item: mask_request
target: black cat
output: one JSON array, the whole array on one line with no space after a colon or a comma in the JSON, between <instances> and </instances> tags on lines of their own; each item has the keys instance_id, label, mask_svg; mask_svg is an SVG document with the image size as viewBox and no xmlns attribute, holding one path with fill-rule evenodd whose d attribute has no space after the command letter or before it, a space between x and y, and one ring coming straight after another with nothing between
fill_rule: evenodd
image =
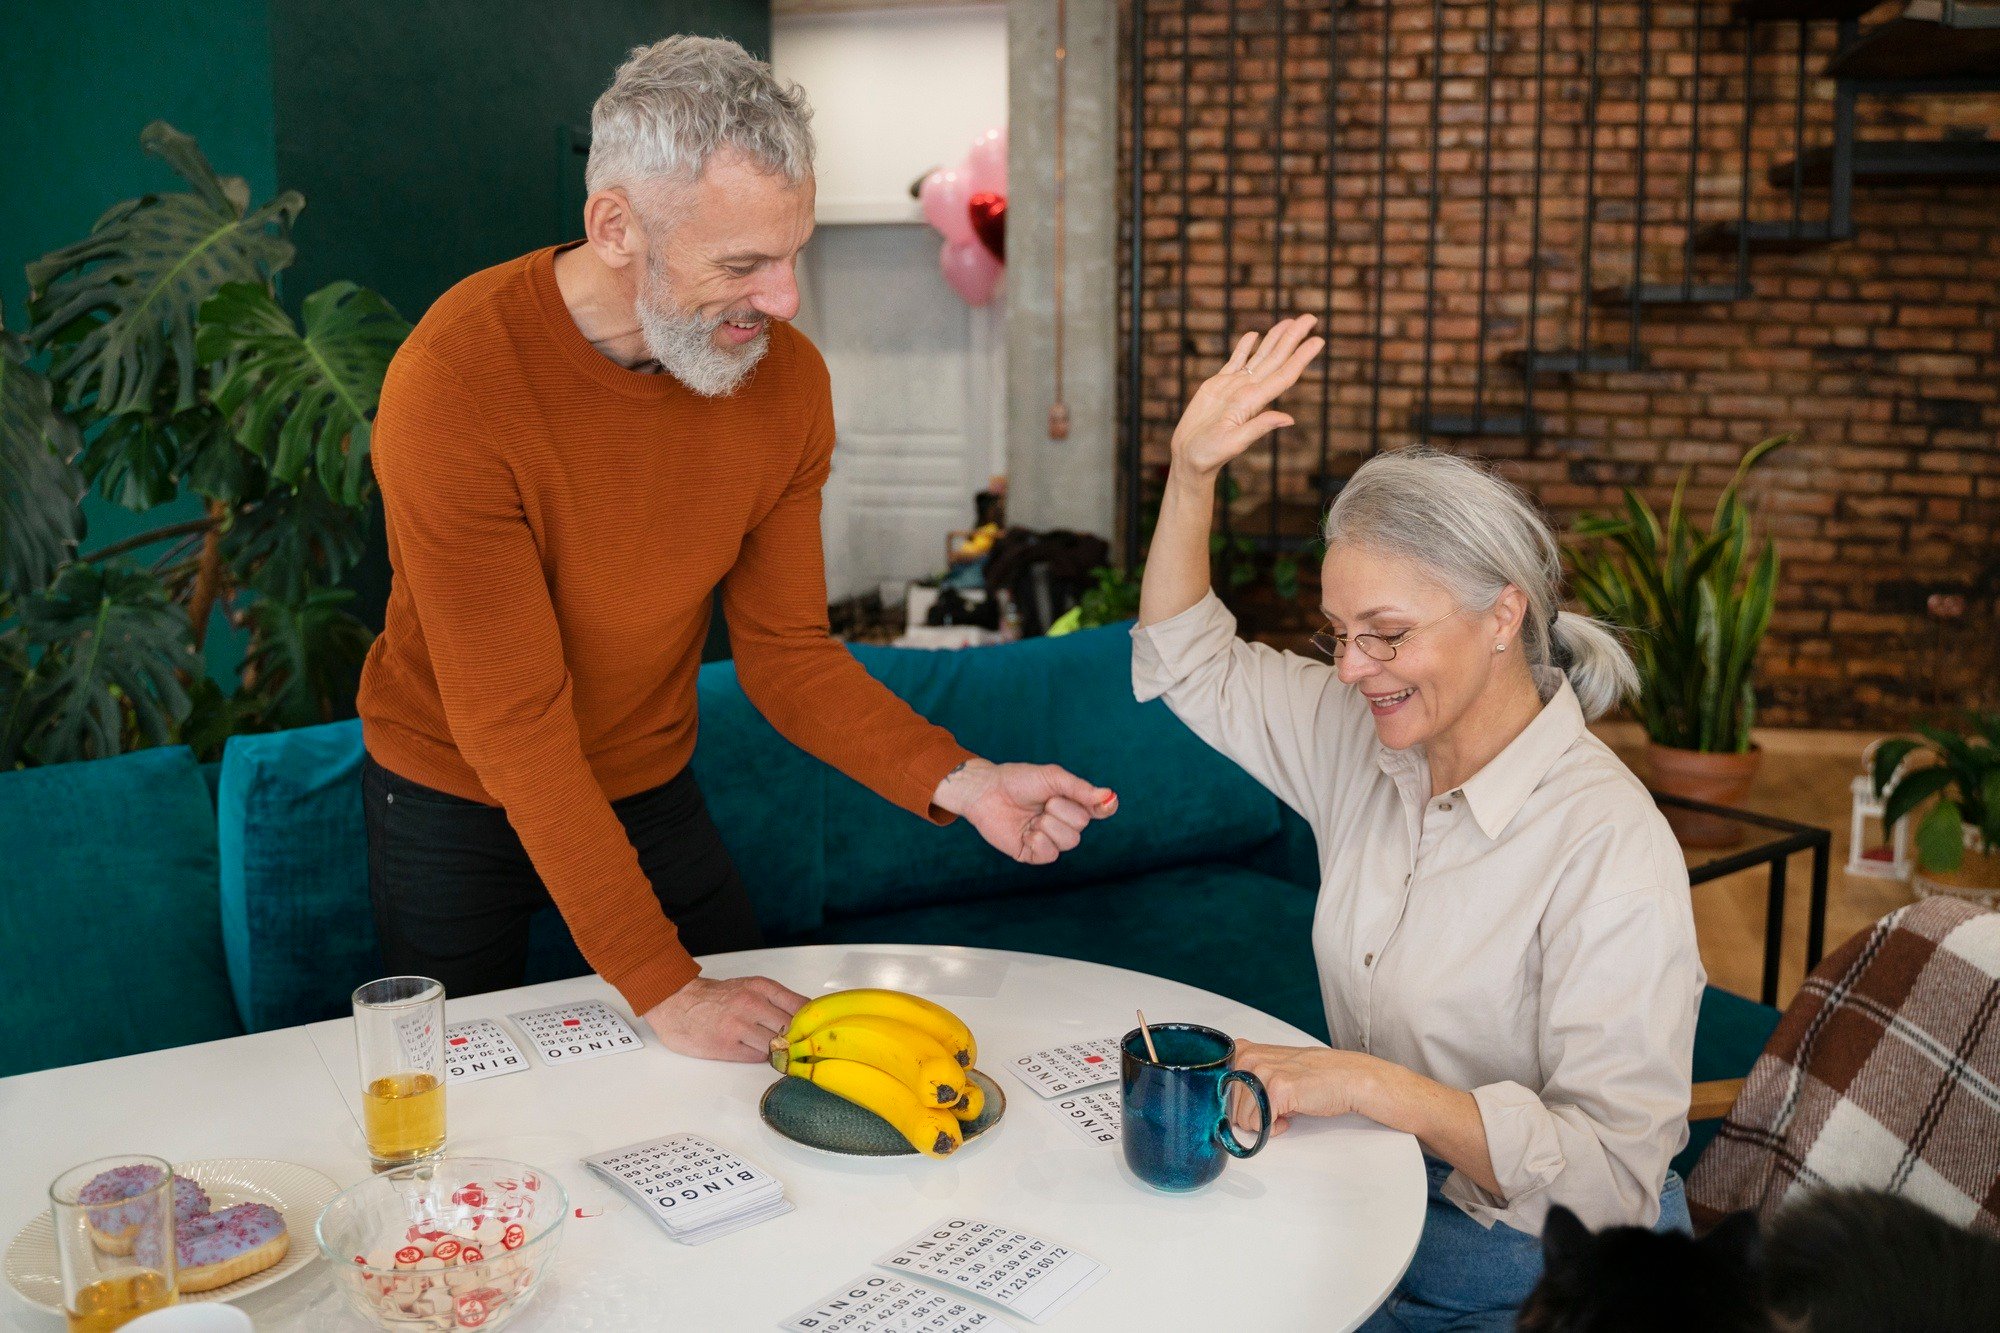
<instances>
[{"instance_id":1,"label":"black cat","mask_svg":"<svg viewBox=\"0 0 2000 1333\"><path fill-rule=\"evenodd\" d=\"M1517 1327L1525 1333L1644 1333L1697 1330L1704 1333L1993 1333L2000 1328L2000 1240L1973 1234L1898 1196L1867 1190L1816 1191L1784 1207L1761 1244L1755 1217L1747 1212L1729 1216L1702 1240L1621 1226L1593 1234L1566 1208L1552 1208L1544 1232L1545 1276L1522 1309Z\"/></svg>"},{"instance_id":2,"label":"black cat","mask_svg":"<svg viewBox=\"0 0 2000 1333\"><path fill-rule=\"evenodd\" d=\"M1994 1333L2000 1329L2000 1239L1966 1231L1906 1198L1867 1189L1817 1192L1783 1208L1775 1220L1765 1244L1765 1285L1771 1309L1811 1333Z\"/></svg>"},{"instance_id":3,"label":"black cat","mask_svg":"<svg viewBox=\"0 0 2000 1333\"><path fill-rule=\"evenodd\" d=\"M1517 1317L1521 1333L1784 1333L1765 1308L1760 1277L1759 1230L1753 1213L1733 1214L1701 1241L1678 1233L1661 1234L1636 1226L1614 1227L1593 1235L1571 1211L1559 1205L1551 1208L1543 1231L1544 1275Z\"/></svg>"}]
</instances>

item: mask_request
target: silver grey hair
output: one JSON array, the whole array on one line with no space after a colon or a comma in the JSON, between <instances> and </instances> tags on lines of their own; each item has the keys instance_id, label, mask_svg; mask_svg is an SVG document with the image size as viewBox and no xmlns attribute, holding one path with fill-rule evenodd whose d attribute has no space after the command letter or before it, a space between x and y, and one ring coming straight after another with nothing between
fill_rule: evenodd
<instances>
[{"instance_id":1,"label":"silver grey hair","mask_svg":"<svg viewBox=\"0 0 2000 1333\"><path fill-rule=\"evenodd\" d=\"M634 49L592 109L592 140L585 176L587 190L695 181L718 149L735 148L765 169L796 183L807 179L813 172L814 145L810 127L812 111L800 86L777 78L769 66L729 40L680 35Z\"/></svg>"},{"instance_id":2,"label":"silver grey hair","mask_svg":"<svg viewBox=\"0 0 2000 1333\"><path fill-rule=\"evenodd\" d=\"M1517 587L1529 602L1520 642L1531 666L1559 666L1566 673L1586 718L1595 719L1638 689L1638 676L1628 651L1609 625L1587 616L1560 610L1561 566L1559 547L1542 515L1518 488L1472 461L1422 447L1377 455L1359 468L1341 490L1327 518L1324 533L1329 550L1346 541L1407 558L1418 564L1462 609L1483 612L1493 607L1508 584Z\"/></svg>"}]
</instances>

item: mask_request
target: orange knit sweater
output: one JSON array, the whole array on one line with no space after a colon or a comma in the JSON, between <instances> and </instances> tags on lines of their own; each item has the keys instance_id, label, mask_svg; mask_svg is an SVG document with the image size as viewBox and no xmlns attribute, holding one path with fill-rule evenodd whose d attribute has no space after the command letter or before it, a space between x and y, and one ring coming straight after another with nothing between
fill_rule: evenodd
<instances>
[{"instance_id":1,"label":"orange knit sweater","mask_svg":"<svg viewBox=\"0 0 2000 1333\"><path fill-rule=\"evenodd\" d=\"M641 1014L699 973L658 904L610 801L664 784L687 765L696 740L696 673L718 582L743 690L783 736L903 807L943 822L930 796L967 752L874 681L828 632L819 509L834 440L828 372L814 346L786 324L773 324L769 351L747 384L729 397L701 399L670 376L629 371L597 352L571 320L555 281L551 248L470 276L438 300L391 363L373 433L373 462L384 500L393 577L384 630L368 656L358 696L367 749L384 768L447 793L503 807L590 964Z\"/></svg>"}]
</instances>

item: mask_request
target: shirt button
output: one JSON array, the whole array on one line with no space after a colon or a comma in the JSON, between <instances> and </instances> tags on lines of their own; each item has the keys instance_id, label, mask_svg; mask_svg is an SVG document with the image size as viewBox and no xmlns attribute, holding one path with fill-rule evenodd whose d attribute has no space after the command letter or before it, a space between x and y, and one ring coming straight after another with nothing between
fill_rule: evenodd
<instances>
[{"instance_id":1,"label":"shirt button","mask_svg":"<svg viewBox=\"0 0 2000 1333\"><path fill-rule=\"evenodd\" d=\"M1375 955L1373 952L1369 952L1364 957L1364 966L1372 966L1372 962Z\"/></svg>"},{"instance_id":2,"label":"shirt button","mask_svg":"<svg viewBox=\"0 0 2000 1333\"><path fill-rule=\"evenodd\" d=\"M1451 802L1447 801L1441 803L1439 807L1441 811L1448 812L1453 808Z\"/></svg>"}]
</instances>

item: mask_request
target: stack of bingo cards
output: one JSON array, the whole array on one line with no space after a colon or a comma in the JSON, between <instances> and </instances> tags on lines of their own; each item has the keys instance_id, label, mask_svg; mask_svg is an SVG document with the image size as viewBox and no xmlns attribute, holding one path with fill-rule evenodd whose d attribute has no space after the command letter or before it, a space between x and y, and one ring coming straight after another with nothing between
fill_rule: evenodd
<instances>
[{"instance_id":1,"label":"stack of bingo cards","mask_svg":"<svg viewBox=\"0 0 2000 1333\"><path fill-rule=\"evenodd\" d=\"M794 1205L784 1196L782 1184L760 1168L698 1136L679 1133L586 1158L586 1166L615 1185L684 1245L701 1244L790 1211Z\"/></svg>"}]
</instances>

